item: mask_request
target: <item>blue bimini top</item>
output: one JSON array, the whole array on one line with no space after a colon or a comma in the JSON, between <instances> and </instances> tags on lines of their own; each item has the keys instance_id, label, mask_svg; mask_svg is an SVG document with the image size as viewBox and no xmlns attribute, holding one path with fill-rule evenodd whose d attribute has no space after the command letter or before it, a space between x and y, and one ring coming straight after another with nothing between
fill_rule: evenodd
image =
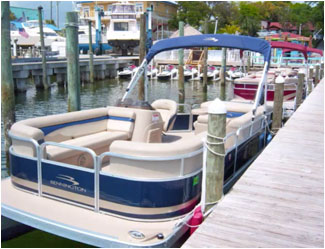
<instances>
[{"instance_id":1,"label":"blue bimini top","mask_svg":"<svg viewBox=\"0 0 325 249\"><path fill-rule=\"evenodd\" d=\"M269 63L271 56L271 48L270 43L266 41L261 39L247 36L234 35L222 34L205 34L203 35L198 35L188 36L166 39L159 41L151 47L146 57L147 63L157 54L161 52L170 50L183 48L202 47L218 47L235 48L244 50L248 50L258 52L264 55L264 61Z\"/></svg>"}]
</instances>

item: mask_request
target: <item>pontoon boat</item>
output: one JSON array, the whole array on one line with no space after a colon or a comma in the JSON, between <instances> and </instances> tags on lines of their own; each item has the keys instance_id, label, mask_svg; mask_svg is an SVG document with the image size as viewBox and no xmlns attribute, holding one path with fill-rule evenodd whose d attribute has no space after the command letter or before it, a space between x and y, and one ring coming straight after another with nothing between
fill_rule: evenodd
<instances>
[{"instance_id":1,"label":"pontoon boat","mask_svg":"<svg viewBox=\"0 0 325 249\"><path fill-rule=\"evenodd\" d=\"M224 139L225 159L224 191L227 192L267 143L271 109L265 105L259 106L262 98L270 57L270 45L266 41L249 37L233 35L197 35L161 40L153 46L133 77L123 97L116 106L107 107L28 119L15 123L9 132L13 142L10 149L11 177L2 181L2 215L42 230L85 243L101 247L171 247L188 229L188 223L196 206L204 205L201 201L201 196L205 196L204 173L203 153L208 148L204 146L204 139L207 135L207 107L210 103L202 103L200 108L186 113L177 113L179 103L166 99L157 100L152 103L129 100L130 93L142 75L146 75L147 65L157 53L168 50L195 47L231 47L252 50L263 54L265 59L264 70L254 104L245 103L225 102L227 113L226 135ZM145 76L145 98L148 99L148 80Z\"/></svg>"}]
</instances>

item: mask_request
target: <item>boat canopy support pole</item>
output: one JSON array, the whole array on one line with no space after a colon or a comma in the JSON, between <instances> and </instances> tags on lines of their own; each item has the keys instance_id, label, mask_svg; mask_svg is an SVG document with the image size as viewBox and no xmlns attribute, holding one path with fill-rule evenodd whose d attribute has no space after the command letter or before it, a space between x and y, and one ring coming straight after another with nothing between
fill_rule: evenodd
<instances>
[{"instance_id":1,"label":"boat canopy support pole","mask_svg":"<svg viewBox=\"0 0 325 249\"><path fill-rule=\"evenodd\" d=\"M121 101L123 102L129 95L131 91L132 91L134 87L138 82L140 78L144 72L146 67L147 67L147 61L145 58L139 67L137 71L133 76L131 80Z\"/></svg>"},{"instance_id":2,"label":"boat canopy support pole","mask_svg":"<svg viewBox=\"0 0 325 249\"><path fill-rule=\"evenodd\" d=\"M262 95L263 88L265 85L264 104L266 108L267 90L267 80L266 80L268 68L268 62L265 62L263 70L263 72L261 80L259 83L259 84L256 95L254 105L252 110L253 114L252 120L253 119L254 121L255 117L256 110L260 102Z\"/></svg>"}]
</instances>

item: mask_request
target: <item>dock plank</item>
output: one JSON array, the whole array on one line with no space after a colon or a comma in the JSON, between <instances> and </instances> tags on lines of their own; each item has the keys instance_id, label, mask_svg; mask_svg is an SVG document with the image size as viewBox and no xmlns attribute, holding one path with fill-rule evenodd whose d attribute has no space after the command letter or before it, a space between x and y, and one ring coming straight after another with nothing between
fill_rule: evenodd
<instances>
[{"instance_id":1,"label":"dock plank","mask_svg":"<svg viewBox=\"0 0 325 249\"><path fill-rule=\"evenodd\" d=\"M236 184L199 228L184 244L184 248L201 247L324 247L324 84L323 79L278 133L267 147L255 161Z\"/></svg>"}]
</instances>

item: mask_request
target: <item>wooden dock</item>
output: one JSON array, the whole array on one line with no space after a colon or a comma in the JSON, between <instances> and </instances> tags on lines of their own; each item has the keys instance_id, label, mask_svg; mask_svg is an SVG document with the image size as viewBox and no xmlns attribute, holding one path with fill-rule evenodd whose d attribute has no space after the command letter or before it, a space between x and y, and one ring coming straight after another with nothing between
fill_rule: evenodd
<instances>
[{"instance_id":1,"label":"wooden dock","mask_svg":"<svg viewBox=\"0 0 325 249\"><path fill-rule=\"evenodd\" d=\"M324 81L322 81L287 122L277 135L236 184L231 191L197 230L185 243L182 247L248 247L324 247Z\"/></svg>"}]
</instances>

